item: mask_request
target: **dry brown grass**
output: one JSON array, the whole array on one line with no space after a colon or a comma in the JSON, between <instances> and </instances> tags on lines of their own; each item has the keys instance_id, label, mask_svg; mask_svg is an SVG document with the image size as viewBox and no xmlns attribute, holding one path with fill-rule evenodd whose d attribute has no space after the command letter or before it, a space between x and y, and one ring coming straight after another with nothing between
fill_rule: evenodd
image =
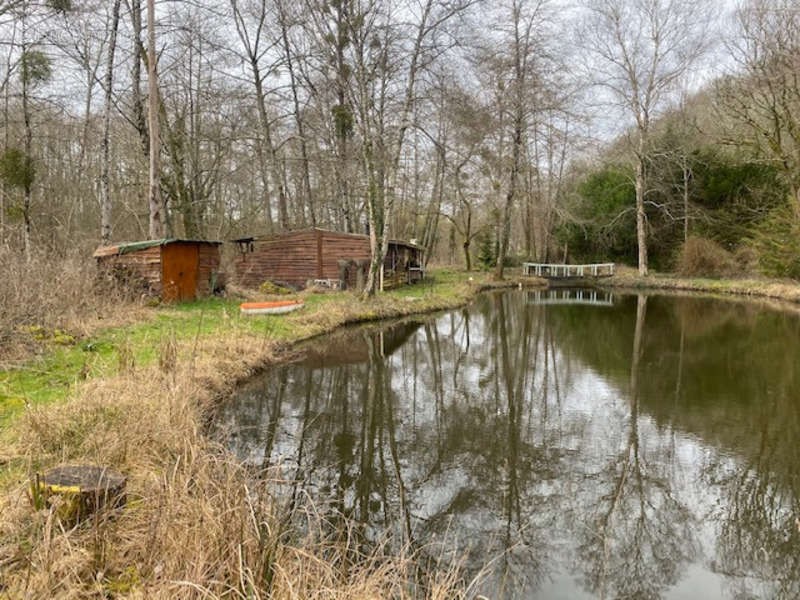
<instances>
[{"instance_id":1,"label":"dry brown grass","mask_svg":"<svg viewBox=\"0 0 800 600\"><path fill-rule=\"evenodd\" d=\"M617 267L615 277L598 281L598 285L610 287L649 290L674 290L706 293L724 295L736 295L772 299L795 303L800 303L800 283L790 280L781 280L761 278L725 279L688 278L670 274L652 274L647 277L640 277L636 269L626 267Z\"/></svg>"},{"instance_id":2,"label":"dry brown grass","mask_svg":"<svg viewBox=\"0 0 800 600\"><path fill-rule=\"evenodd\" d=\"M733 255L714 241L698 237L690 237L681 248L676 265L676 271L683 277L697 277L720 278L730 276L737 272L737 267Z\"/></svg>"},{"instance_id":3,"label":"dry brown grass","mask_svg":"<svg viewBox=\"0 0 800 600\"><path fill-rule=\"evenodd\" d=\"M158 598L458 598L466 587L455 569L425 574L411 553L390 554L380 547L365 556L346 528L335 530L309 510L304 534L288 530L269 493L270 483L252 476L231 455L204 436L202 425L208 408L235 383L274 358L272 345L256 349L257 339L220 339L207 340L192 362L193 346L188 343L177 347L177 365L169 342L162 365L86 384L75 401L31 410L19 422L13 458L21 478L3 498L0 525L0 590L9 598L96 598L107 597ZM114 517L67 530L56 518L54 508L35 511L27 494L29 475L54 463L87 463L110 465L128 476L128 506ZM424 592L412 590L422 577Z\"/></svg>"},{"instance_id":4,"label":"dry brown grass","mask_svg":"<svg viewBox=\"0 0 800 600\"><path fill-rule=\"evenodd\" d=\"M19 252L0 245L0 359L11 359L29 354L42 340L60 336L82 336L101 326L131 322L140 317L144 309L140 302L122 287L97 279L94 262L85 255L77 253L65 256L59 256L46 252L34 252L29 261Z\"/></svg>"},{"instance_id":5,"label":"dry brown grass","mask_svg":"<svg viewBox=\"0 0 800 600\"><path fill-rule=\"evenodd\" d=\"M304 528L292 528L270 495L270 482L249 472L232 455L203 434L212 407L240 381L277 359L283 348L273 338L242 333L234 337L221 333L210 337L176 342L173 337L161 343L159 360L146 369L134 365L112 378L86 381L71 401L30 409L15 423L4 461L14 480L0 497L0 595L4 598L273 598L284 599L466 598L470 589L456 565L429 571L416 553L379 546L365 554L360 541L347 526L328 524L307 505ZM108 466L128 476L128 504L116 516L67 529L55 516L55 507L35 510L28 494L30 477L48 467L67 463L94 463ZM453 307L470 299L485 283L453 285L447 295L423 294L414 302L401 297L383 297L367 304L345 295L313 313L291 315L292 340L316 335L345 323Z\"/></svg>"}]
</instances>

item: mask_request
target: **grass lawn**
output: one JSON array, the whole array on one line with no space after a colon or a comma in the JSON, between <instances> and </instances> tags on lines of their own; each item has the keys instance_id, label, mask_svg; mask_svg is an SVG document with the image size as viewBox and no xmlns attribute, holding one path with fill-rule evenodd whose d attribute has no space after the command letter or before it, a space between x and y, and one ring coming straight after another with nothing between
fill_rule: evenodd
<instances>
[{"instance_id":1,"label":"grass lawn","mask_svg":"<svg viewBox=\"0 0 800 600\"><path fill-rule=\"evenodd\" d=\"M273 342L291 342L321 333L318 323L329 323L331 315L344 316L345 322L375 319L398 314L431 310L466 301L470 293L468 287L489 283L489 274L440 269L433 272L430 281L389 291L374 301L363 302L352 293L302 293L284 297L305 299L305 308L289 315L242 316L239 310L240 298L208 298L186 303L156 307L145 311L145 318L133 324L101 328L81 340L62 335L60 343L46 342L41 355L25 362L0 369L0 430L4 429L27 406L34 406L68 398L83 380L111 377L132 366L145 367L158 361L163 345L172 341L182 346L196 347L204 341L217 336L259 338ZM410 298L418 299L413 303L396 305Z\"/></svg>"}]
</instances>

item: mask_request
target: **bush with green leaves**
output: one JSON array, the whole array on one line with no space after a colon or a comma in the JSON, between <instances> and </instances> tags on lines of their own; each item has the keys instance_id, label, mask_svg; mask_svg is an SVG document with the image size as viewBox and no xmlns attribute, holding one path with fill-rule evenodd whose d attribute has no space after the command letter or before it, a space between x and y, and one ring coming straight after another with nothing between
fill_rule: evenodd
<instances>
[{"instance_id":1,"label":"bush with green leaves","mask_svg":"<svg viewBox=\"0 0 800 600\"><path fill-rule=\"evenodd\" d=\"M588 175L577 189L577 204L571 208L580 221L564 223L556 230L556 237L560 246L567 245L570 254L578 260L592 262L611 260L616 262L635 263L637 255L635 216L635 192L632 173L624 167L608 166Z\"/></svg>"},{"instance_id":2,"label":"bush with green leaves","mask_svg":"<svg viewBox=\"0 0 800 600\"><path fill-rule=\"evenodd\" d=\"M787 202L772 210L767 217L756 226L749 241L750 245L756 253L763 274L774 277L782 277L800 280L800 216L793 202Z\"/></svg>"},{"instance_id":3,"label":"bush with green leaves","mask_svg":"<svg viewBox=\"0 0 800 600\"><path fill-rule=\"evenodd\" d=\"M24 82L30 86L35 86L45 83L50 79L52 71L49 58L42 52L37 50L28 50L21 56L21 75Z\"/></svg>"},{"instance_id":4,"label":"bush with green leaves","mask_svg":"<svg viewBox=\"0 0 800 600\"><path fill-rule=\"evenodd\" d=\"M498 251L499 253L499 245L490 232L487 231L478 236L477 262L482 270L490 270L496 266Z\"/></svg>"}]
</instances>

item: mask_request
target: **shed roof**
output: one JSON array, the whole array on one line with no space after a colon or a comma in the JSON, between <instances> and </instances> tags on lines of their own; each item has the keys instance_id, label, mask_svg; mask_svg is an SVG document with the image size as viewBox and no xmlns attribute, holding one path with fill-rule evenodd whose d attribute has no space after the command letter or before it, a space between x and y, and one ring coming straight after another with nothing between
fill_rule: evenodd
<instances>
[{"instance_id":1,"label":"shed roof","mask_svg":"<svg viewBox=\"0 0 800 600\"><path fill-rule=\"evenodd\" d=\"M343 232L316 227L289 231L273 234L268 234L264 235L239 238L231 241L238 243L248 243L253 241L262 240L278 239L282 237L288 237L292 235L317 231L327 233L364 239L369 239L369 236L364 234ZM422 246L407 241L396 239L390 239L389 243L394 245L407 247L422 251L425 251Z\"/></svg>"},{"instance_id":2,"label":"shed roof","mask_svg":"<svg viewBox=\"0 0 800 600\"><path fill-rule=\"evenodd\" d=\"M92 256L96 258L110 256L122 255L147 249L158 246L164 246L169 244L178 242L217 245L221 245L223 243L218 241L199 240L172 238L163 238L165 239L148 240L129 242L124 242L109 246L102 246L96 249Z\"/></svg>"}]
</instances>

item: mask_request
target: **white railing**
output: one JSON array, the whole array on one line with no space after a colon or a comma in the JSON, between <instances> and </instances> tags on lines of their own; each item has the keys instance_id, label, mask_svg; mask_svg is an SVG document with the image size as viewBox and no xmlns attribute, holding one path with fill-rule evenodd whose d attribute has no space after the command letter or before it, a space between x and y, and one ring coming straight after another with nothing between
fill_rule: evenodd
<instances>
[{"instance_id":1,"label":"white railing","mask_svg":"<svg viewBox=\"0 0 800 600\"><path fill-rule=\"evenodd\" d=\"M610 306L614 306L614 295L610 292L596 290L584 289L573 290L567 289L553 289L549 290L527 291L527 303L531 305L577 305Z\"/></svg>"},{"instance_id":2,"label":"white railing","mask_svg":"<svg viewBox=\"0 0 800 600\"><path fill-rule=\"evenodd\" d=\"M595 277L608 277L614 275L614 263L603 263L576 265L566 264L532 263L523 263L523 271L526 276L534 276L548 278L572 278Z\"/></svg>"}]
</instances>

